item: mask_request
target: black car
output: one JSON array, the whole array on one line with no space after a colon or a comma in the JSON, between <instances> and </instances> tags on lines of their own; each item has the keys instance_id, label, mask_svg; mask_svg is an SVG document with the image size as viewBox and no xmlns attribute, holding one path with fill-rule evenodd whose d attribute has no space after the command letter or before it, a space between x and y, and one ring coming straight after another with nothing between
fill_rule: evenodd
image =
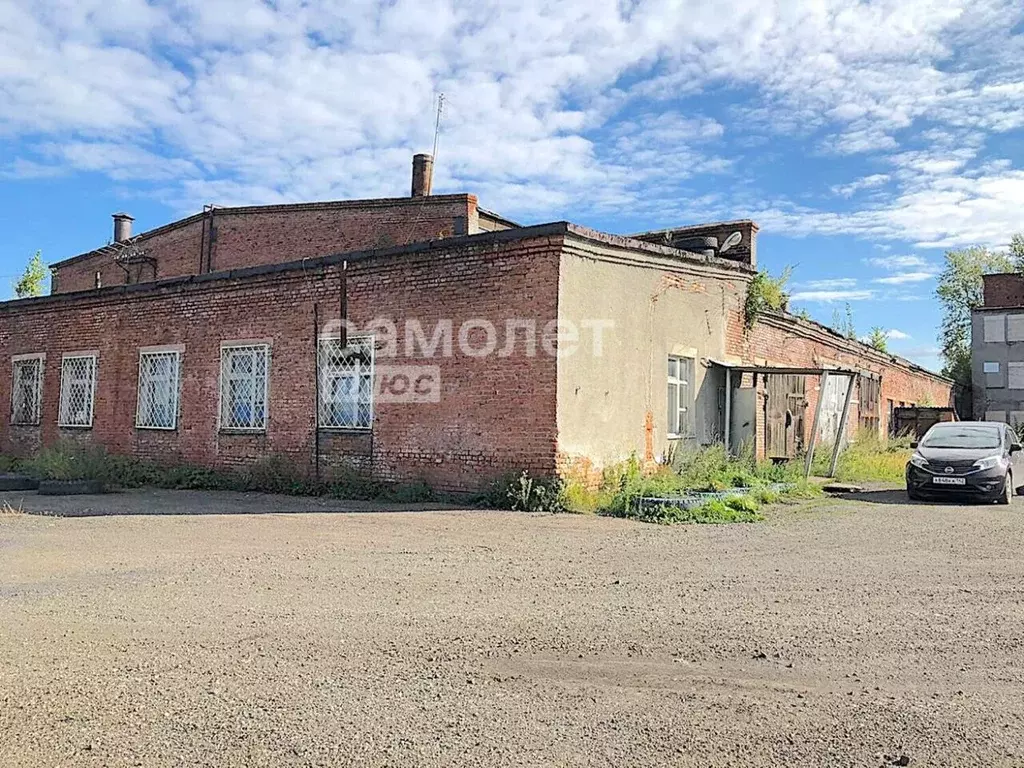
<instances>
[{"instance_id":1,"label":"black car","mask_svg":"<svg viewBox=\"0 0 1024 768\"><path fill-rule=\"evenodd\" d=\"M1021 457L1021 445L1014 431L1007 424L996 422L949 422L933 425L919 442L911 444L915 451L906 467L906 485L909 498L970 496L1009 505L1015 492L1014 480Z\"/></svg>"}]
</instances>

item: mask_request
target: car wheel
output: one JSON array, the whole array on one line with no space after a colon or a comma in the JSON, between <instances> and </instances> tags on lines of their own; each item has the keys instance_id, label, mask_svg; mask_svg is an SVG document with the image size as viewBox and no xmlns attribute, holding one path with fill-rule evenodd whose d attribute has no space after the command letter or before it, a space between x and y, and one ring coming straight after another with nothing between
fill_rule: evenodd
<instances>
[{"instance_id":1,"label":"car wheel","mask_svg":"<svg viewBox=\"0 0 1024 768\"><path fill-rule=\"evenodd\" d=\"M1004 480L1004 487L1003 492L999 498L998 503L1003 505L1007 505L1011 504L1014 493L1014 487L1012 474L1008 471Z\"/></svg>"},{"instance_id":2,"label":"car wheel","mask_svg":"<svg viewBox=\"0 0 1024 768\"><path fill-rule=\"evenodd\" d=\"M906 489L907 495L909 500L913 501L917 501L921 499L921 496L918 494L908 485Z\"/></svg>"}]
</instances>

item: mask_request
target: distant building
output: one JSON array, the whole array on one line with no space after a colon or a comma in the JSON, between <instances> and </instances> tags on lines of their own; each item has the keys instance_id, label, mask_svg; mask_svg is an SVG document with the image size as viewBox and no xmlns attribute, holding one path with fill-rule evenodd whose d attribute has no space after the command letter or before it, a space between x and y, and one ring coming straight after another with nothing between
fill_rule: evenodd
<instances>
[{"instance_id":1,"label":"distant building","mask_svg":"<svg viewBox=\"0 0 1024 768\"><path fill-rule=\"evenodd\" d=\"M757 225L745 220L619 236L563 222L523 227L479 207L473 194L430 196L430 157L415 157L411 198L206 209L200 213L134 236L129 215L115 213L112 243L53 265L53 295L0 303L0 354L11 360L11 376L0 377L0 394L12 407L0 415L0 448L25 455L64 438L162 462L234 467L276 455L313 474L346 464L384 480L422 479L441 489L472 490L507 472L525 469L538 474L592 470L632 455L648 461L663 459L677 448L714 443L729 435L731 448L749 444L759 456L791 457L806 444L819 396L823 399L820 433L834 436L848 380L833 376L821 394L819 372L838 368L852 373L850 432L885 435L894 406L918 403L949 404L952 382L896 356L885 354L785 312L765 312L749 330L743 321L747 287L756 271Z\"/></svg>"},{"instance_id":2,"label":"distant building","mask_svg":"<svg viewBox=\"0 0 1024 768\"><path fill-rule=\"evenodd\" d=\"M984 275L984 305L972 311L972 381L974 418L1007 422L1016 426L1024 421L1024 276L1014 273Z\"/></svg>"}]
</instances>

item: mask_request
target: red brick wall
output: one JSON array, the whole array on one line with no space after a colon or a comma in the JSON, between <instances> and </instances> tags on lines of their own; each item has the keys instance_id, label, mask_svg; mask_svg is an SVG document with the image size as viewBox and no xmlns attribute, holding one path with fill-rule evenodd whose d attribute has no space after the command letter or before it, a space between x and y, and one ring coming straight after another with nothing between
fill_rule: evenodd
<instances>
[{"instance_id":1,"label":"red brick wall","mask_svg":"<svg viewBox=\"0 0 1024 768\"><path fill-rule=\"evenodd\" d=\"M926 402L939 406L952 405L952 384L943 380L892 362L888 356L877 354L860 344L846 340L819 329L813 324L793 318L774 320L770 318L759 321L749 333L745 332L741 314L731 312L727 328L727 343L730 354L749 363L766 363L773 366L816 367L840 366L860 371L871 371L881 376L879 412L880 431L882 436L888 434L888 401L918 404ZM813 418L818 399L820 382L818 376L807 376L806 440L813 426ZM759 397L756 430L758 454L763 455L764 444L763 400ZM849 420L850 434L855 433L860 415L857 405L858 393L855 389ZM763 385L759 389L763 397Z\"/></svg>"},{"instance_id":2,"label":"red brick wall","mask_svg":"<svg viewBox=\"0 0 1024 768\"><path fill-rule=\"evenodd\" d=\"M993 274L983 276L984 294L984 307L1014 307L1024 305L1024 275L1013 273Z\"/></svg>"},{"instance_id":3,"label":"red brick wall","mask_svg":"<svg viewBox=\"0 0 1024 768\"><path fill-rule=\"evenodd\" d=\"M21 452L68 437L101 443L113 451L152 458L170 464L240 465L271 454L284 454L305 470L314 462L314 302L318 305L321 325L339 317L339 267L329 266L236 279L163 285L149 290L110 290L73 297L18 301L0 305L0 355L9 362L0 382L0 401L11 403L11 355L46 352L41 427L11 427L9 406L0 410L0 442L4 451ZM556 318L560 237L506 243L498 242L374 258L349 264L348 317L360 327L373 318L416 319L429 331L439 319L454 321L453 356L418 361L440 366L442 392L439 404L376 403L372 433L320 434L324 466L348 460L391 480L423 479L441 489L476 489L501 473L525 468L544 475L554 472L556 443L556 360L545 354L525 355L525 345L517 344L511 356L467 357L458 346L458 328L465 319L486 318L502 332L509 318L531 318L539 327ZM218 433L220 342L241 339L271 339L268 427L264 435ZM134 427L140 346L183 344L180 420L174 432L139 430ZM81 350L99 350L94 426L88 430L58 429L61 353ZM378 354L376 365L412 363L399 343L399 356L390 360Z\"/></svg>"},{"instance_id":4,"label":"red brick wall","mask_svg":"<svg viewBox=\"0 0 1024 768\"><path fill-rule=\"evenodd\" d=\"M187 218L182 225L161 227L138 241L156 261L155 267L145 263L132 268L128 274L107 255L96 254L57 268L54 294L94 289L97 270L106 286L285 262L343 252L390 247L465 234L476 211L476 198L467 194L446 196L305 204L244 209L230 208L215 210L212 215Z\"/></svg>"}]
</instances>

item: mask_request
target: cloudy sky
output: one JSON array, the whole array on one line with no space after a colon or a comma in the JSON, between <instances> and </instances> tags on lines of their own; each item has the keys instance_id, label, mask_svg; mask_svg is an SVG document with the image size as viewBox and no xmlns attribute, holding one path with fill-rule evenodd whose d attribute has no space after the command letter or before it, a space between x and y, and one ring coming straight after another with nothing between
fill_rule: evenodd
<instances>
[{"instance_id":1,"label":"cloudy sky","mask_svg":"<svg viewBox=\"0 0 1024 768\"><path fill-rule=\"evenodd\" d=\"M526 223L566 219L620 233L726 218L752 217L761 224L760 262L774 272L792 263L794 303L826 323L849 300L859 332L876 324L892 330L892 349L936 367L934 279L944 249L969 244L1003 245L1024 226L1024 7L1020 0L620 0L505 1L417 0L275 0L0 0L0 271L5 287L37 248L53 262L107 242L112 211L127 209L145 230L212 203L221 205L407 195L410 155L431 148L437 93L447 97L434 191L474 191L484 206Z\"/></svg>"}]
</instances>

